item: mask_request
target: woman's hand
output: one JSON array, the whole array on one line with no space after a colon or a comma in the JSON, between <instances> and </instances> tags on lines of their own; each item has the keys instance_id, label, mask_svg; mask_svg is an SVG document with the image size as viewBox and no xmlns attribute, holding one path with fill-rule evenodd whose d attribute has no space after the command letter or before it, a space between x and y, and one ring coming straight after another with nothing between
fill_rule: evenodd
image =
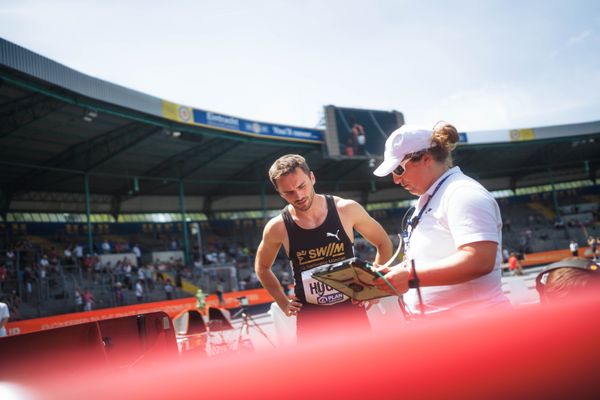
<instances>
[{"instance_id":1,"label":"woman's hand","mask_svg":"<svg viewBox=\"0 0 600 400\"><path fill-rule=\"evenodd\" d=\"M402 262L402 263L387 267L383 267L375 270L382 274L384 278L379 278L375 280L374 285L378 287L379 289L396 295L400 295L408 291L409 287L410 272L406 263ZM394 287L395 291L390 288L387 282Z\"/></svg>"}]
</instances>

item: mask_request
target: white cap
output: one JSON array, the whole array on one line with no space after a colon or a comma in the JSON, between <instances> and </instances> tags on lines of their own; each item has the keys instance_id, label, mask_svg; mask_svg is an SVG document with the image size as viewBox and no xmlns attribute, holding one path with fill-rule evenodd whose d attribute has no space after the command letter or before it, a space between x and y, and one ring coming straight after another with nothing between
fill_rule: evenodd
<instances>
[{"instance_id":1,"label":"white cap","mask_svg":"<svg viewBox=\"0 0 600 400\"><path fill-rule=\"evenodd\" d=\"M374 175L382 177L391 173L404 159L408 155L431 147L432 130L412 125L404 125L393 132L388 138L385 143L384 160L380 166L374 171Z\"/></svg>"}]
</instances>

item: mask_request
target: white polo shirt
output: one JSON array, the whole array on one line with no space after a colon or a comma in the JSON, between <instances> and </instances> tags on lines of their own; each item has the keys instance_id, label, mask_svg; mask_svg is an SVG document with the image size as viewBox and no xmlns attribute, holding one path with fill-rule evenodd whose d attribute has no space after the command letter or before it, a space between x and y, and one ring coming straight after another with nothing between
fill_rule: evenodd
<instances>
[{"instance_id":1,"label":"white polo shirt","mask_svg":"<svg viewBox=\"0 0 600 400\"><path fill-rule=\"evenodd\" d=\"M494 306L510 306L509 302L501 288L501 275L502 219L496 200L483 186L473 179L463 174L459 167L453 167L437 180L419 200L413 216L418 215L428 196L432 195L439 183L447 177L426 206L415 230L411 233L407 259L414 259L417 273L427 269L430 264L456 253L460 246L470 243L482 241L492 241L498 243L498 247L494 269L488 274L464 283L444 286L422 287L421 291L427 314L446 310L475 309L483 309ZM418 300L416 290L412 288L405 296L405 301L413 311L418 312Z\"/></svg>"}]
</instances>

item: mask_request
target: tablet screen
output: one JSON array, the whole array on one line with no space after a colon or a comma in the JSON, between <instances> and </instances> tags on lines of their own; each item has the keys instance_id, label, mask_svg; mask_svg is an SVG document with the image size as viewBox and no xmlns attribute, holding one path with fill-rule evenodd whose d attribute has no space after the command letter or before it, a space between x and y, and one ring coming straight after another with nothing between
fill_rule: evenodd
<instances>
[{"instance_id":1,"label":"tablet screen","mask_svg":"<svg viewBox=\"0 0 600 400\"><path fill-rule=\"evenodd\" d=\"M374 281L378 276L369 263L356 257L333 264L327 265L318 272L315 272L312 277L326 284L352 298L356 300L361 301L390 296L388 292L381 290L373 285Z\"/></svg>"}]
</instances>

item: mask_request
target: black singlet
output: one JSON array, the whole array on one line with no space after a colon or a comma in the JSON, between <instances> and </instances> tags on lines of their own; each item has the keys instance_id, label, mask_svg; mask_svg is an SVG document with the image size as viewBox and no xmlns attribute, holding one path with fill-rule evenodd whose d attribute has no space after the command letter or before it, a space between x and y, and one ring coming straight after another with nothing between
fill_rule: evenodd
<instances>
[{"instance_id":1,"label":"black singlet","mask_svg":"<svg viewBox=\"0 0 600 400\"><path fill-rule=\"evenodd\" d=\"M306 304L306 297L302 282L301 273L324 264L338 262L353 257L354 253L353 243L349 238L340 220L334 200L331 196L326 195L327 209L327 216L324 222L318 227L311 229L304 229L295 223L287 207L283 210L282 215L288 235L289 243L288 256L291 262L295 284L296 297L302 302Z\"/></svg>"},{"instance_id":2,"label":"black singlet","mask_svg":"<svg viewBox=\"0 0 600 400\"><path fill-rule=\"evenodd\" d=\"M354 304L349 299L329 305L322 305L308 303L306 297L301 276L302 272L327 263L331 263L354 257L354 251L353 244L346 233L340 219L334 200L331 196L325 196L328 210L326 219L319 227L311 229L303 229L297 225L286 207L282 213L289 240L288 256L292 267L294 277L296 298L304 304L297 316L296 324L298 341L310 340L314 334L318 336L342 328L351 331L370 331L370 325L365 309ZM318 303L322 304L321 300L329 301L329 296L335 297L335 295L317 297ZM315 290L312 286L313 296L322 296L320 289Z\"/></svg>"}]
</instances>

